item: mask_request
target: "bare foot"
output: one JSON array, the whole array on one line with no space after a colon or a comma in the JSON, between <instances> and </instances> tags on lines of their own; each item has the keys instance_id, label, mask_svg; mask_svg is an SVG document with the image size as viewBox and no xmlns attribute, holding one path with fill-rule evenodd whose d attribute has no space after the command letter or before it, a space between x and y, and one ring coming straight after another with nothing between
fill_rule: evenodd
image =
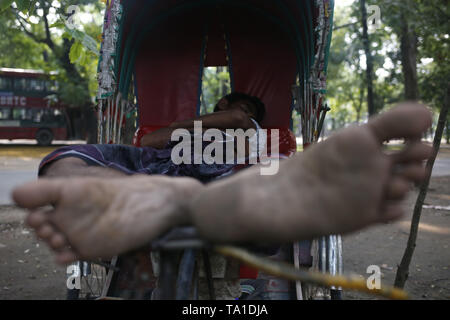
<instances>
[{"instance_id":1,"label":"bare foot","mask_svg":"<svg viewBox=\"0 0 450 320\"><path fill-rule=\"evenodd\" d=\"M197 192L204 186L195 180L188 178L173 178L162 176L134 176L114 179L93 178L44 179L24 185L14 190L13 199L22 207L30 209L26 222L35 229L38 236L47 242L50 247L57 253L57 261L62 264L82 259L89 260L95 258L108 258L143 245L173 227L187 223L186 202L190 200L194 192ZM52 203L54 208L41 208Z\"/></svg>"},{"instance_id":2,"label":"bare foot","mask_svg":"<svg viewBox=\"0 0 450 320\"><path fill-rule=\"evenodd\" d=\"M215 241L291 241L329 234L350 232L377 223L390 221L399 218L402 214L402 200L415 182L421 181L426 174L422 161L430 157L433 148L420 142L421 136L431 124L431 114L425 107L412 103L406 103L374 118L366 125L344 129L323 142L312 146L303 153L297 155L281 163L278 174L274 176L261 176L257 167L246 170L230 178L211 185L194 200L191 207L194 223L204 236ZM408 142L400 152L389 155L383 152L382 141L396 138L405 138Z\"/></svg>"}]
</instances>

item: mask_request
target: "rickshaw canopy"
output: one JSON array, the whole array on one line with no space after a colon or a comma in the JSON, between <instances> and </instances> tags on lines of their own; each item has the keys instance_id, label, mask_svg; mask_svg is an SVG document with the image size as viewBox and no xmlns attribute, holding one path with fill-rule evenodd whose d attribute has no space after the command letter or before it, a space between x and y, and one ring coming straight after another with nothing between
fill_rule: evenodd
<instances>
[{"instance_id":1,"label":"rickshaw canopy","mask_svg":"<svg viewBox=\"0 0 450 320\"><path fill-rule=\"evenodd\" d=\"M312 108L320 102L320 94L325 91L326 64L331 34L333 1L329 0L238 0L163 0L159 1L114 0L107 2L102 49L102 56L99 66L99 99L119 95L121 99L128 99L131 91L135 94L139 126L164 127L175 121L194 117L199 114L203 68L210 66L227 66L230 74L231 89L259 97L267 107L266 117L262 125L267 128L291 128L295 94L303 111L309 102ZM292 86L297 84L297 92L293 94ZM109 81L105 81L108 71L111 75Z\"/></svg>"}]
</instances>

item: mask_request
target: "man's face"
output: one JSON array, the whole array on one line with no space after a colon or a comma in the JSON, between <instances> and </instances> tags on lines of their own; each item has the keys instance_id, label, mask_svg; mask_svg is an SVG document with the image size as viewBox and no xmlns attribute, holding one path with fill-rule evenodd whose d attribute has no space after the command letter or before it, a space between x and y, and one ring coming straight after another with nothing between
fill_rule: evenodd
<instances>
[{"instance_id":1,"label":"man's face","mask_svg":"<svg viewBox=\"0 0 450 320\"><path fill-rule=\"evenodd\" d=\"M226 98L221 98L217 103L215 107L214 112L220 111L224 111L228 109L228 106L229 104Z\"/></svg>"},{"instance_id":2,"label":"man's face","mask_svg":"<svg viewBox=\"0 0 450 320\"><path fill-rule=\"evenodd\" d=\"M255 118L257 113L256 106L251 102L247 100L240 100L230 104L230 103L227 102L221 106L218 103L219 110L221 111L226 110L239 109L243 111L250 117Z\"/></svg>"},{"instance_id":3,"label":"man's face","mask_svg":"<svg viewBox=\"0 0 450 320\"><path fill-rule=\"evenodd\" d=\"M256 114L257 114L255 105L249 101L245 100L241 100L243 101L238 101L232 104L231 103L230 109L232 109L234 108L243 110L249 117L251 117L255 118Z\"/></svg>"}]
</instances>

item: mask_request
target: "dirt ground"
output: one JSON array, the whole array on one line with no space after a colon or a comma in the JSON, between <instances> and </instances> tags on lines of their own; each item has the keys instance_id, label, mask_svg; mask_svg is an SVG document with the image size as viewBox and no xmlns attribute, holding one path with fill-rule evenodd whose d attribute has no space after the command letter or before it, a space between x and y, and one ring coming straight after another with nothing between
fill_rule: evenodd
<instances>
[{"instance_id":1,"label":"dirt ground","mask_svg":"<svg viewBox=\"0 0 450 320\"><path fill-rule=\"evenodd\" d=\"M450 209L450 176L432 178L425 204L432 206L445 206L448 210L439 210L431 208L423 208L415 251L410 265L409 274L405 289L413 299L450 299ZM343 237L344 253L344 268L346 272L361 275L367 278L370 274L366 273L368 265L376 265L380 267L382 274L382 282L390 285L394 283L397 266L401 261L409 235L410 223L417 194L417 192L411 194L405 205L408 213L400 221L386 225L377 226ZM378 299L377 297L354 292L345 292L345 299Z\"/></svg>"},{"instance_id":2,"label":"dirt ground","mask_svg":"<svg viewBox=\"0 0 450 320\"><path fill-rule=\"evenodd\" d=\"M55 264L50 250L40 241L36 239L32 231L24 226L23 222L26 212L12 205L1 205L0 210L0 300L11 299L65 299L66 269ZM417 244L410 268L410 275L405 288L413 299L450 299L450 209L450 170L447 176L433 177L425 205L447 207L447 209L427 207L423 209ZM398 222L373 227L344 237L344 269L347 274L356 274L366 278L370 275L366 273L368 265L378 265L382 272L382 283L393 284L397 266L402 257L408 237L411 217L417 193L413 192L405 203L408 214ZM344 292L344 299L378 299L378 297L356 292ZM450 149L443 149L439 157L450 158Z\"/></svg>"}]
</instances>

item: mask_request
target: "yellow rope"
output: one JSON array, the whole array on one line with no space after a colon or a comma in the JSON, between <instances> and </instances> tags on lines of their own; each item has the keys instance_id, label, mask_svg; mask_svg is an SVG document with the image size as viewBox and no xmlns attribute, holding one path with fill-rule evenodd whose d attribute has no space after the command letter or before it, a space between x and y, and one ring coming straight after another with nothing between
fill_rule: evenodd
<instances>
[{"instance_id":1,"label":"yellow rope","mask_svg":"<svg viewBox=\"0 0 450 320\"><path fill-rule=\"evenodd\" d=\"M368 289L366 281L358 278L341 276L342 275L334 276L327 274L297 269L290 264L283 262L275 261L268 258L258 256L250 253L243 249L231 246L215 246L214 251L226 256L234 258L250 266L269 274L295 281L299 281L311 283L325 287L332 287L330 286L340 287L344 289L361 291L382 296L391 299L408 299L407 293L400 289L389 286L381 286L381 289Z\"/></svg>"}]
</instances>

